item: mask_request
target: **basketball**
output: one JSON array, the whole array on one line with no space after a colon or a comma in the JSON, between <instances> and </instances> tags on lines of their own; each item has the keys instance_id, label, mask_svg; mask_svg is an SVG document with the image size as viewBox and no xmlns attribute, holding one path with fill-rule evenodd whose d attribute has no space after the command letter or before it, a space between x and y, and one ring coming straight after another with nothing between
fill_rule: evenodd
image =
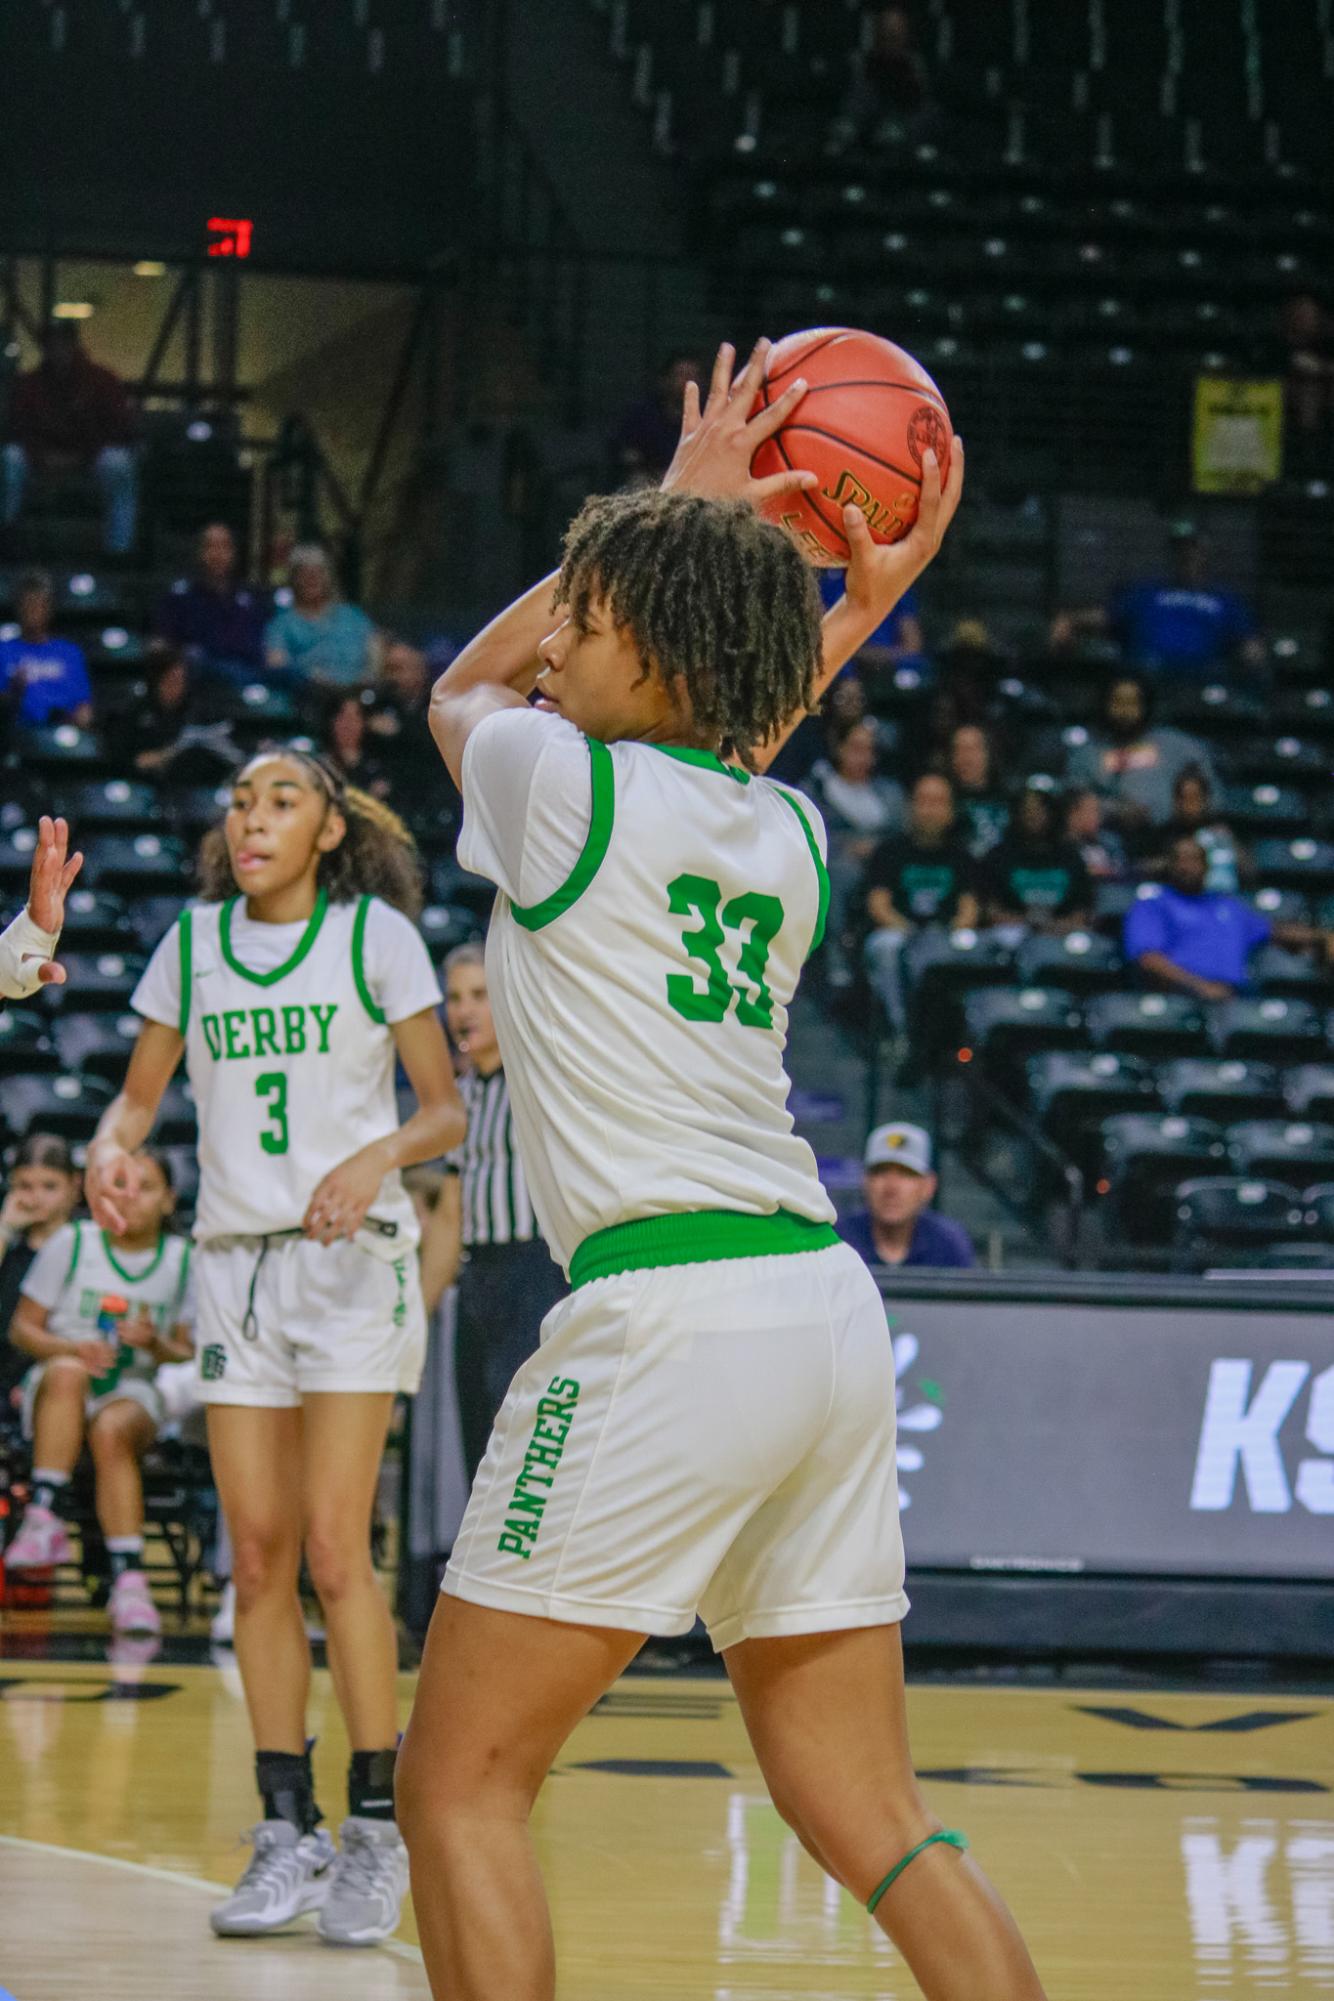
<instances>
[{"instance_id":1,"label":"basketball","mask_svg":"<svg viewBox=\"0 0 1334 2001\"><path fill-rule=\"evenodd\" d=\"M892 544L908 533L917 518L924 451L935 449L943 483L949 472L952 426L945 402L933 379L910 354L887 339L860 330L824 328L795 333L776 343L768 355L765 380L754 408L762 411L801 375L810 386L790 420L756 452L751 471L757 478L794 469L816 473L819 486L771 502L765 514L796 537L810 561L818 566L846 566L850 553L841 512L849 502L863 509L876 541Z\"/></svg>"}]
</instances>

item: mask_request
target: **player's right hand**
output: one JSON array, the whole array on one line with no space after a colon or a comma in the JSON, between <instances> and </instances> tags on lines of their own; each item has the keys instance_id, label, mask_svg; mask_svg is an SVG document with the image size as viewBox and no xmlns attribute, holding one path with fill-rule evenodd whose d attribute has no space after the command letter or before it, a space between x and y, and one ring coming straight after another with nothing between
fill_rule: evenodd
<instances>
[{"instance_id":1,"label":"player's right hand","mask_svg":"<svg viewBox=\"0 0 1334 2001\"><path fill-rule=\"evenodd\" d=\"M761 338L741 374L733 381L735 349L726 342L719 349L706 402L701 410L698 384L686 384L682 429L676 452L662 483L663 490L684 492L710 498L745 499L758 509L784 495L815 487L819 480L813 472L789 471L758 479L751 476L751 463L760 446L783 426L806 393L807 383L800 378L776 401L753 417L749 415L761 386L771 342Z\"/></svg>"},{"instance_id":2,"label":"player's right hand","mask_svg":"<svg viewBox=\"0 0 1334 2001\"><path fill-rule=\"evenodd\" d=\"M74 1352L93 1378L107 1373L115 1366L118 1351L116 1347L104 1341L91 1339L75 1344Z\"/></svg>"},{"instance_id":3,"label":"player's right hand","mask_svg":"<svg viewBox=\"0 0 1334 2001\"><path fill-rule=\"evenodd\" d=\"M936 556L960 502L964 478L964 454L962 440L954 436L948 477L942 488L938 461L933 450L924 452L918 516L908 534L892 544L881 544L874 539L865 514L855 504L844 507L844 530L851 551L845 585L847 601L857 609L882 621Z\"/></svg>"},{"instance_id":4,"label":"player's right hand","mask_svg":"<svg viewBox=\"0 0 1334 2001\"><path fill-rule=\"evenodd\" d=\"M81 870L83 859L81 851L69 856L69 831L65 818L44 815L40 817L38 842L33 858L27 907L33 922L45 932L59 933L63 925L66 894ZM38 978L44 984L62 984L66 977L65 969L53 961L45 961L38 967Z\"/></svg>"},{"instance_id":5,"label":"player's right hand","mask_svg":"<svg viewBox=\"0 0 1334 2001\"><path fill-rule=\"evenodd\" d=\"M85 1171L85 1193L94 1221L113 1235L126 1230L128 1204L139 1193L140 1169L134 1158L115 1141L94 1141L90 1149Z\"/></svg>"}]
</instances>

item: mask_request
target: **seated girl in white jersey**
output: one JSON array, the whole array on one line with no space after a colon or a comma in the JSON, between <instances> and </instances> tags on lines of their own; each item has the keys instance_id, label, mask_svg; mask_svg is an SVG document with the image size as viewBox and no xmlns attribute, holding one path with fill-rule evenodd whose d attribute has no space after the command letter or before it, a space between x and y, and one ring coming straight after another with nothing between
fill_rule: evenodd
<instances>
[{"instance_id":1,"label":"seated girl in white jersey","mask_svg":"<svg viewBox=\"0 0 1334 2001\"><path fill-rule=\"evenodd\" d=\"M33 1361L22 1384L23 1433L33 1442L32 1496L5 1563L14 1570L55 1566L69 1560L72 1548L62 1513L85 1441L93 1461L95 1506L111 1566L110 1623L115 1634L156 1634L162 1626L143 1567L144 1506L140 1463L160 1432L167 1413L154 1379L161 1364L185 1360L193 1353L189 1241L166 1230L176 1197L165 1156L144 1148L135 1157L138 1187L126 1205L124 1227L114 1235L80 1219L66 1224L44 1243L24 1278L9 1339Z\"/></svg>"},{"instance_id":2,"label":"seated girl in white jersey","mask_svg":"<svg viewBox=\"0 0 1334 2001\"><path fill-rule=\"evenodd\" d=\"M393 1818L392 1775L398 1734L396 1630L370 1561L371 1512L393 1398L418 1386L426 1329L417 1273L418 1222L399 1170L456 1146L465 1126L438 1011L439 984L413 917L421 903L415 851L403 823L299 747L257 754L237 775L223 823L204 840L201 893L157 948L132 1000L144 1020L122 1090L104 1115L88 1156L88 1198L99 1222L117 1229L138 1177L133 1151L151 1128L164 1088L184 1053L198 1113L200 1186L195 1225L200 1379L213 1467L233 1551L235 1647L256 1744L256 1781L263 1807L252 1858L234 1894L211 1913L219 1935L271 1932L318 1906L320 1936L335 1944L372 1944L398 1927L407 1863ZM297 1582L303 1552L323 1613L334 1683L351 1744L347 1815L336 1851L315 1801L305 1722L310 1659ZM400 1126L394 1080L401 1060L418 1110Z\"/></svg>"},{"instance_id":3,"label":"seated girl in white jersey","mask_svg":"<svg viewBox=\"0 0 1334 2001\"><path fill-rule=\"evenodd\" d=\"M527 1822L534 1797L565 1738L652 1635L682 1634L700 1612L723 1656L774 1801L824 1868L866 1902L935 2001L1037 2001L1043 1992L1012 1919L954 1831L941 1829L918 1789L907 1748L899 1623L907 1609L896 1493L894 1363L876 1284L833 1229L834 1210L787 1109L786 1011L828 908L823 830L812 808L761 775L780 743L934 555L960 495L961 449L943 494L934 454L924 456L921 517L904 542L880 548L855 508L842 517L853 553L844 596L823 618L814 579L794 544L751 506L808 482L799 473L752 481L754 450L793 413L803 386L749 420L764 365L764 343L736 382L724 348L703 413L692 391L667 489L589 502L568 533L564 563L465 648L434 690L431 727L465 801L459 861L498 884L486 970L522 1155L539 1224L572 1281L498 1415L436 1607L397 1778L423 1952L438 2001L549 2001L556 1988L551 1928Z\"/></svg>"}]
</instances>

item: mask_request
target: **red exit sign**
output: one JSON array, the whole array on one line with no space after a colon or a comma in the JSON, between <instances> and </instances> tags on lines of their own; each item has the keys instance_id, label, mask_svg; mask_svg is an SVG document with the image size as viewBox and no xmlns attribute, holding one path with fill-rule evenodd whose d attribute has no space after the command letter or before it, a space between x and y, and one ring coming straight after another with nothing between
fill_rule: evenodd
<instances>
[{"instance_id":1,"label":"red exit sign","mask_svg":"<svg viewBox=\"0 0 1334 2001\"><path fill-rule=\"evenodd\" d=\"M244 259L250 256L254 226L252 219L213 217L208 219L206 226L209 239L207 253L211 257L229 257Z\"/></svg>"}]
</instances>

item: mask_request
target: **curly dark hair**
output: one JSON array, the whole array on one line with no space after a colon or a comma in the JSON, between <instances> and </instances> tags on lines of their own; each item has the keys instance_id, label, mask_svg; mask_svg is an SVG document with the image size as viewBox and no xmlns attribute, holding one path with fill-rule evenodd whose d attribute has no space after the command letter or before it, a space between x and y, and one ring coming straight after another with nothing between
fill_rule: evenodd
<instances>
[{"instance_id":1,"label":"curly dark hair","mask_svg":"<svg viewBox=\"0 0 1334 2001\"><path fill-rule=\"evenodd\" d=\"M347 786L327 760L298 745L278 745L272 753L292 759L315 779L327 802L342 814L347 828L343 841L320 859L316 881L333 903L348 902L364 894L376 895L415 921L423 906L421 868L413 836L401 818L387 805L355 787ZM200 846L197 872L199 895L206 902L223 901L238 893L222 825L207 832Z\"/></svg>"},{"instance_id":2,"label":"curly dark hair","mask_svg":"<svg viewBox=\"0 0 1334 2001\"><path fill-rule=\"evenodd\" d=\"M588 500L568 530L556 597L577 620L586 616L592 598L603 599L616 627L631 638L646 674L683 678L698 731L725 755L750 765L757 749L802 711L810 709L821 655L821 602L813 573L787 534L759 517L747 503L642 489Z\"/></svg>"}]
</instances>

